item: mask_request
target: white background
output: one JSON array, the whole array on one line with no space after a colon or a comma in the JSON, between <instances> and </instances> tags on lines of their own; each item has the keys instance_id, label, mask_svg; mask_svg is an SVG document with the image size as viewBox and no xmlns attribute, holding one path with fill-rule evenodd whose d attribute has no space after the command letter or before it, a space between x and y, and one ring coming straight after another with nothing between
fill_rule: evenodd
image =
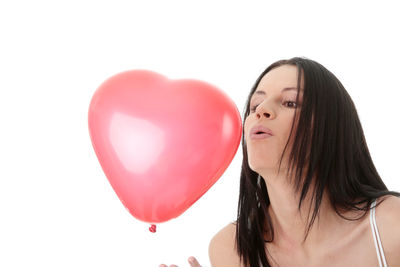
<instances>
[{"instance_id":1,"label":"white background","mask_svg":"<svg viewBox=\"0 0 400 267\"><path fill-rule=\"evenodd\" d=\"M400 43L398 38L400 21L394 2L340 1L325 2L294 1L119 1L0 1L0 266L157 266L161 263L189 266L186 260L192 254L204 265L209 267L208 244L213 235L236 217L241 159L241 145L231 164L217 183L180 217L159 225L155 235L148 231L149 225L134 218L126 211L109 184L97 160L88 134L87 113L91 97L97 88L105 79L124 70L147 69L158 72L172 79L190 78L204 80L221 88L233 99L242 115L245 100L258 75L270 64L279 59L302 56L318 61L330 70L341 80L356 104L371 154L379 173L389 189L400 191L398 170L399 132L399 81Z\"/></svg>"}]
</instances>

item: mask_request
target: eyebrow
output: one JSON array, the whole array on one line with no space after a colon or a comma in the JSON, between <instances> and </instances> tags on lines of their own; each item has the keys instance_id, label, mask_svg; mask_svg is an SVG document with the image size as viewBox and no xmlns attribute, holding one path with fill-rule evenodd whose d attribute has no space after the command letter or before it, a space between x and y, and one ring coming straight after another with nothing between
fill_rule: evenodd
<instances>
[{"instance_id":1,"label":"eyebrow","mask_svg":"<svg viewBox=\"0 0 400 267\"><path fill-rule=\"evenodd\" d=\"M252 100L254 96L254 95L258 94L256 95L266 95L266 92L261 90L257 90L259 91L255 91L251 97L250 101L251 100ZM286 87L282 89L281 92L283 92L293 90L297 91L297 88L295 87ZM301 92L304 91L302 88L300 90Z\"/></svg>"},{"instance_id":2,"label":"eyebrow","mask_svg":"<svg viewBox=\"0 0 400 267\"><path fill-rule=\"evenodd\" d=\"M280 91L283 92L291 90L296 90L297 92L297 88L295 87L288 87L284 88ZM255 91L254 94L265 95L266 95L266 92L261 90L257 91ZM303 91L302 89L299 91Z\"/></svg>"}]
</instances>

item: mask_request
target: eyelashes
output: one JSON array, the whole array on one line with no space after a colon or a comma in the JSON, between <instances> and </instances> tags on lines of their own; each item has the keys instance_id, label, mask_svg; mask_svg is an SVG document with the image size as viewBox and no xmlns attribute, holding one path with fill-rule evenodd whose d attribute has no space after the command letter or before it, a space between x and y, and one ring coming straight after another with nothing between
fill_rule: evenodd
<instances>
[{"instance_id":1,"label":"eyelashes","mask_svg":"<svg viewBox=\"0 0 400 267\"><path fill-rule=\"evenodd\" d=\"M285 101L282 103L284 106L287 104L291 104L288 106L286 106L287 108L291 108L293 109L298 107L298 105L296 101ZM250 108L251 113L252 112L255 112L255 110L259 104L257 105L256 105Z\"/></svg>"},{"instance_id":2,"label":"eyelashes","mask_svg":"<svg viewBox=\"0 0 400 267\"><path fill-rule=\"evenodd\" d=\"M258 105L256 105L250 108L251 113L252 112L255 112L255 108L256 109Z\"/></svg>"},{"instance_id":3,"label":"eyelashes","mask_svg":"<svg viewBox=\"0 0 400 267\"><path fill-rule=\"evenodd\" d=\"M283 104L288 103L292 103L292 105L287 107L291 108L297 108L298 107L298 103L295 101L284 101Z\"/></svg>"}]
</instances>

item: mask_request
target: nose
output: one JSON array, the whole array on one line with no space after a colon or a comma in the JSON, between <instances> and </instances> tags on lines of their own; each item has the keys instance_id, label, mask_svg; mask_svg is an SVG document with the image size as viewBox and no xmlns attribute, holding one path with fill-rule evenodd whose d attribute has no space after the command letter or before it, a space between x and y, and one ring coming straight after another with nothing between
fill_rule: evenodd
<instances>
[{"instance_id":1,"label":"nose","mask_svg":"<svg viewBox=\"0 0 400 267\"><path fill-rule=\"evenodd\" d=\"M270 119L275 117L275 114L271 108L266 107L266 104L262 105L261 103L260 105L258 105L255 111L256 115L257 118L259 119L263 117Z\"/></svg>"},{"instance_id":2,"label":"nose","mask_svg":"<svg viewBox=\"0 0 400 267\"><path fill-rule=\"evenodd\" d=\"M270 118L271 116L271 114L267 112L262 112L264 113L258 113L256 114L257 118L259 118L263 116L267 117L265 118Z\"/></svg>"}]
</instances>

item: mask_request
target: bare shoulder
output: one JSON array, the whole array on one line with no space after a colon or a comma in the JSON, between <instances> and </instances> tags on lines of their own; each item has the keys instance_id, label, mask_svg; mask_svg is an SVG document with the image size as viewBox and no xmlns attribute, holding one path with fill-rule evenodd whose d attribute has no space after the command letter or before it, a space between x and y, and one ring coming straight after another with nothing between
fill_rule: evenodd
<instances>
[{"instance_id":1,"label":"bare shoulder","mask_svg":"<svg viewBox=\"0 0 400 267\"><path fill-rule=\"evenodd\" d=\"M378 205L376 209L376 215L378 221L378 215L382 225L390 228L394 228L394 226L399 225L400 215L400 197L389 195L390 196L385 196L380 198L377 202L378 202ZM400 227L396 227L399 231L400 231Z\"/></svg>"},{"instance_id":2,"label":"bare shoulder","mask_svg":"<svg viewBox=\"0 0 400 267\"><path fill-rule=\"evenodd\" d=\"M226 267L224 266L241 267L240 263L239 256L236 252L235 246L236 224L230 223L224 227L219 231L215 235L211 240L208 248L209 256L212 267Z\"/></svg>"},{"instance_id":3,"label":"bare shoulder","mask_svg":"<svg viewBox=\"0 0 400 267\"><path fill-rule=\"evenodd\" d=\"M388 266L400 266L400 253L399 255L400 248L400 197L390 196L386 196L379 199L378 203L380 202L376 209L376 218L378 229L385 255Z\"/></svg>"}]
</instances>

